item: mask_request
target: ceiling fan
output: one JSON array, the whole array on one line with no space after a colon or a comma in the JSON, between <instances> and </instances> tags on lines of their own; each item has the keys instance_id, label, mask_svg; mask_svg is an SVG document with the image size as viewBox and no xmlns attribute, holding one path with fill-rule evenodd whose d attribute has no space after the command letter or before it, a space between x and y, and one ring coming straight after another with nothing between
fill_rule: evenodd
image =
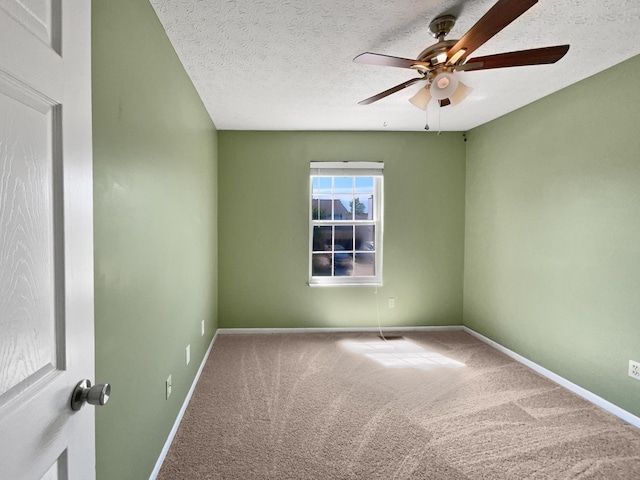
<instances>
[{"instance_id":1,"label":"ceiling fan","mask_svg":"<svg viewBox=\"0 0 640 480\"><path fill-rule=\"evenodd\" d=\"M567 53L570 45L563 45L533 49L469 58L470 54L477 49L534 5L539 0L499 0L460 40L444 40L455 24L456 17L449 15L440 16L430 23L429 30L438 41L421 52L415 60L367 52L357 56L353 61L358 63L414 69L421 75L359 102L362 106L370 104L419 82L426 81L427 85L408 101L425 111L432 97L437 99L440 107L458 104L471 92L470 88L459 81L453 72L482 70L498 68L555 63Z\"/></svg>"}]
</instances>

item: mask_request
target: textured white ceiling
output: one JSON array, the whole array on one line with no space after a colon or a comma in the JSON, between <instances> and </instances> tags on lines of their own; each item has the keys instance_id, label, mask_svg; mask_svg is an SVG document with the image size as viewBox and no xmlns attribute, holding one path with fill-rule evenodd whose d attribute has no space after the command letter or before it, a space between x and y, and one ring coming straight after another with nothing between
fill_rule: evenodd
<instances>
[{"instance_id":1,"label":"textured white ceiling","mask_svg":"<svg viewBox=\"0 0 640 480\"><path fill-rule=\"evenodd\" d=\"M388 130L419 131L425 127L425 114L407 101L424 83L420 83L370 105L360 106L357 102L416 76L412 70L356 64L351 61L358 53L373 52L413 59L435 41L429 34L428 25L433 18L450 12L459 18L448 39L458 39L494 4L493 0L150 0L217 128L223 130ZM534 66L457 73L460 79L475 90L461 104L440 109L432 101L428 114L432 130L465 131L498 117L640 53L640 0L541 0L470 56L478 56L568 43L572 46L566 56L554 65Z\"/></svg>"}]
</instances>

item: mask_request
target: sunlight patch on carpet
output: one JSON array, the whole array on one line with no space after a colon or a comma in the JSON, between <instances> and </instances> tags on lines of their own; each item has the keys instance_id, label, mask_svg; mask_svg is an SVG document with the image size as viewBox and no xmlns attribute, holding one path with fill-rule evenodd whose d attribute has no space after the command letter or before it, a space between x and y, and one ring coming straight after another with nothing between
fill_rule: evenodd
<instances>
[{"instance_id":1,"label":"sunlight patch on carpet","mask_svg":"<svg viewBox=\"0 0 640 480\"><path fill-rule=\"evenodd\" d=\"M364 341L344 340L340 342L341 346L348 350L362 355L388 368L414 368L428 370L439 368L453 368L465 366L465 364L435 352L429 351L417 344L407 340L395 340L385 341L381 339L379 340Z\"/></svg>"}]
</instances>

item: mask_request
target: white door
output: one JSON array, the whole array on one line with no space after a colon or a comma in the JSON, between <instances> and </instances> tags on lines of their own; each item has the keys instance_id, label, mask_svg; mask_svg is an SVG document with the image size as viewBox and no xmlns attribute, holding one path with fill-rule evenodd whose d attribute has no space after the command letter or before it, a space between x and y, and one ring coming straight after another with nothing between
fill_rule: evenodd
<instances>
[{"instance_id":1,"label":"white door","mask_svg":"<svg viewBox=\"0 0 640 480\"><path fill-rule=\"evenodd\" d=\"M95 479L94 407L88 405L74 413L69 406L73 387L83 378L94 379L91 104L90 79L90 0L0 0L0 479Z\"/></svg>"}]
</instances>

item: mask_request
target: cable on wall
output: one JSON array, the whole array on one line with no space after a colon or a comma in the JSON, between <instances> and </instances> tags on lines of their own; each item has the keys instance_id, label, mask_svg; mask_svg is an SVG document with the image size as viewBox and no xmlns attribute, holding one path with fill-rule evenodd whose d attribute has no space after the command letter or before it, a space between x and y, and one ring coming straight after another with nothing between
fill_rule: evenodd
<instances>
[{"instance_id":1,"label":"cable on wall","mask_svg":"<svg viewBox=\"0 0 640 480\"><path fill-rule=\"evenodd\" d=\"M377 286L375 287L376 305L377 320L379 331L379 337L385 341L387 341L387 339L384 335L381 328L380 317L379 301L378 292L378 288Z\"/></svg>"}]
</instances>

